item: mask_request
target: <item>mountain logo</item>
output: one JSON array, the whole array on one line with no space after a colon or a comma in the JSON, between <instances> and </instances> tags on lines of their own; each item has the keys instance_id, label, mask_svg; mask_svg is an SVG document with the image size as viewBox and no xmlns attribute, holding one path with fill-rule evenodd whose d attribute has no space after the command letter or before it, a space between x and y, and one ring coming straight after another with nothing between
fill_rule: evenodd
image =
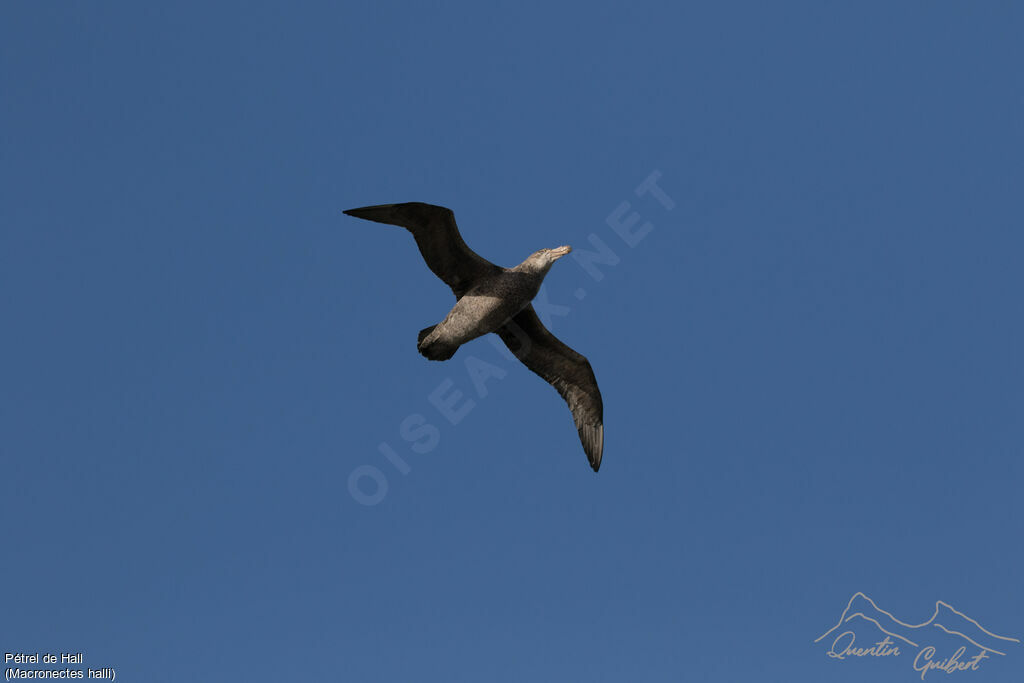
<instances>
[{"instance_id":1,"label":"mountain logo","mask_svg":"<svg viewBox=\"0 0 1024 683\"><path fill-rule=\"evenodd\" d=\"M1003 657L1022 643L1020 639L997 634L983 627L980 623L943 601L937 601L932 616L925 622L913 624L899 620L893 614L878 607L872 599L863 593L857 591L851 598L834 626L813 641L827 645L826 656L836 660L856 659L865 657L880 658L911 656L913 669L919 673L922 681L930 671L940 671L948 674L979 670L985 660L994 656Z\"/></svg>"}]
</instances>

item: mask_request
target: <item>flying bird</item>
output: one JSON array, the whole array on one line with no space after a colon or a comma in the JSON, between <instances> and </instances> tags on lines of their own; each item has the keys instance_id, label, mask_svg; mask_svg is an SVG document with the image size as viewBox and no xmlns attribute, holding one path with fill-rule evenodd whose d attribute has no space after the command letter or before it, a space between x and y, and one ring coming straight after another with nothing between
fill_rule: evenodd
<instances>
[{"instance_id":1,"label":"flying bird","mask_svg":"<svg viewBox=\"0 0 1024 683\"><path fill-rule=\"evenodd\" d=\"M495 265L472 251L461 238L452 210L420 202L370 206L343 211L349 216L403 227L411 231L428 268L450 287L457 301L443 321L419 331L417 349L429 360L449 360L462 344L491 332L497 333L513 354L528 368L553 386L569 406L585 452L594 471L598 471L602 460L604 439L602 398L591 366L587 359L564 344L545 328L530 303L537 294L544 278L556 260L571 252L570 245L536 251L519 265L508 269Z\"/></svg>"}]
</instances>

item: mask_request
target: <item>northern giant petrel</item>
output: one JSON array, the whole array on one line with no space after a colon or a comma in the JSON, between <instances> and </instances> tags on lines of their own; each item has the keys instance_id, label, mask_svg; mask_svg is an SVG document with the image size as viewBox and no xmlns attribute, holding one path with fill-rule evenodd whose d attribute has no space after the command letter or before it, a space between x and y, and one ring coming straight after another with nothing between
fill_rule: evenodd
<instances>
[{"instance_id":1,"label":"northern giant petrel","mask_svg":"<svg viewBox=\"0 0 1024 683\"><path fill-rule=\"evenodd\" d=\"M457 302L442 322L420 331L418 341L418 351L430 360L447 360L453 356L461 344L494 331L521 362L553 386L568 403L585 452L594 471L599 470L603 452L603 404L593 371L587 359L561 342L544 327L530 303L537 294L543 279L555 261L571 251L569 246L539 250L512 269L501 268L476 254L463 241L451 210L443 207L414 202L371 206L343 211L347 215L406 228L411 232L428 267L453 290Z\"/></svg>"}]
</instances>

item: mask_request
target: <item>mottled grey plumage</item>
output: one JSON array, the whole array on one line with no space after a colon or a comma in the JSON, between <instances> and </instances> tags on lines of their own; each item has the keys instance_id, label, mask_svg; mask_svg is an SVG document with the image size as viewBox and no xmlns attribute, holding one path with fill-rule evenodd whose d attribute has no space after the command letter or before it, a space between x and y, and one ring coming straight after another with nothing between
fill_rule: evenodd
<instances>
[{"instance_id":1,"label":"mottled grey plumage","mask_svg":"<svg viewBox=\"0 0 1024 683\"><path fill-rule=\"evenodd\" d=\"M448 360L463 343L494 331L521 362L552 385L569 405L584 449L595 472L600 468L603 452L603 404L593 371L587 359L561 342L544 327L530 304L552 264L571 250L568 246L538 250L515 268L502 268L477 255L463 242L451 209L422 203L405 203L372 206L348 210L344 214L377 222L401 226L412 232L421 253L429 268L452 289L457 302L442 322L420 331L417 350L430 360Z\"/></svg>"}]
</instances>

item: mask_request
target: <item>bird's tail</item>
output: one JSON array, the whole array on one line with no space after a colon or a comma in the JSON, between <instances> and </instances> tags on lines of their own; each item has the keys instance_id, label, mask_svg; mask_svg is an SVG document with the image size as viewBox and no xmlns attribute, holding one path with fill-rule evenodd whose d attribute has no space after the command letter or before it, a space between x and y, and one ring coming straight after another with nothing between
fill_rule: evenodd
<instances>
[{"instance_id":1,"label":"bird's tail","mask_svg":"<svg viewBox=\"0 0 1024 683\"><path fill-rule=\"evenodd\" d=\"M427 342L427 339L437 326L433 325L420 331L418 337L418 342L417 346L419 353L430 360L436 360L441 361L450 359L455 353L460 346L446 343L439 339L435 339Z\"/></svg>"}]
</instances>

